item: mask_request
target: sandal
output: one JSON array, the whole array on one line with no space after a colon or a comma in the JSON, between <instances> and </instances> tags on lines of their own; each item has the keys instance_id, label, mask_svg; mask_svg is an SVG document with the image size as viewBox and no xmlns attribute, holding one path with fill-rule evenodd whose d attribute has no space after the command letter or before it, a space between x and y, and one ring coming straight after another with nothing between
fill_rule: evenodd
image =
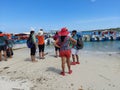
<instances>
[{"instance_id":1,"label":"sandal","mask_svg":"<svg viewBox=\"0 0 120 90\"><path fill-rule=\"evenodd\" d=\"M71 70L67 73L70 74L72 73L72 70Z\"/></svg>"},{"instance_id":2,"label":"sandal","mask_svg":"<svg viewBox=\"0 0 120 90\"><path fill-rule=\"evenodd\" d=\"M71 62L71 65L76 65L76 62Z\"/></svg>"},{"instance_id":3,"label":"sandal","mask_svg":"<svg viewBox=\"0 0 120 90\"><path fill-rule=\"evenodd\" d=\"M80 62L76 62L76 64L80 64Z\"/></svg>"},{"instance_id":4,"label":"sandal","mask_svg":"<svg viewBox=\"0 0 120 90\"><path fill-rule=\"evenodd\" d=\"M61 72L60 75L65 76L65 73L63 72Z\"/></svg>"}]
</instances>

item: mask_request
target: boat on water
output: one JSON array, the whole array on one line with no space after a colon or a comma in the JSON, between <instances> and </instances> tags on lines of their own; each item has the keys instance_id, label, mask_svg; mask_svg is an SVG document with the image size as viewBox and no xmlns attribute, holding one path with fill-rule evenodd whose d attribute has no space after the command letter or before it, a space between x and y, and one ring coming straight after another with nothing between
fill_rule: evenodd
<instances>
[{"instance_id":1,"label":"boat on water","mask_svg":"<svg viewBox=\"0 0 120 90\"><path fill-rule=\"evenodd\" d=\"M30 34L28 33L21 33L17 34L14 34L12 37L13 41L14 39L15 44L22 44L26 43L27 39L28 39ZM45 38L45 45L51 45L54 41L52 37L48 34L44 34ZM36 36L37 38L37 35Z\"/></svg>"},{"instance_id":2,"label":"boat on water","mask_svg":"<svg viewBox=\"0 0 120 90\"><path fill-rule=\"evenodd\" d=\"M115 41L120 40L120 31L118 31L110 29L111 30L101 30L87 31L82 31L77 33L80 34L82 36L82 40L87 42L91 41L91 42L106 41ZM22 44L26 43L27 39L29 38L30 32L23 32L25 33L21 33L11 34L12 38L13 39L15 44ZM49 45L53 44L54 41L52 37L55 33L54 34L51 32L47 33L44 33L45 39L45 45Z\"/></svg>"},{"instance_id":3,"label":"boat on water","mask_svg":"<svg viewBox=\"0 0 120 90\"><path fill-rule=\"evenodd\" d=\"M109 41L120 40L120 32L114 31L110 31L106 30L104 31L91 31L87 32L89 31L84 31L84 33L82 33L83 42L84 41L90 41L94 42L101 41Z\"/></svg>"}]
</instances>

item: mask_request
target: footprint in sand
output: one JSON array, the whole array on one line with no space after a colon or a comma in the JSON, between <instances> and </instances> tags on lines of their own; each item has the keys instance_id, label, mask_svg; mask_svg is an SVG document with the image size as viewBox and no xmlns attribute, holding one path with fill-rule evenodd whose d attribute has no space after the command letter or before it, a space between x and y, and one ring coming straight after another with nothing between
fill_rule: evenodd
<instances>
[{"instance_id":1,"label":"footprint in sand","mask_svg":"<svg viewBox=\"0 0 120 90\"><path fill-rule=\"evenodd\" d=\"M111 84L108 84L108 86L111 86Z\"/></svg>"},{"instance_id":2,"label":"footprint in sand","mask_svg":"<svg viewBox=\"0 0 120 90\"><path fill-rule=\"evenodd\" d=\"M10 72L6 72L6 74L12 73Z\"/></svg>"},{"instance_id":3,"label":"footprint in sand","mask_svg":"<svg viewBox=\"0 0 120 90\"><path fill-rule=\"evenodd\" d=\"M2 70L1 70L0 73L4 71Z\"/></svg>"},{"instance_id":4,"label":"footprint in sand","mask_svg":"<svg viewBox=\"0 0 120 90\"><path fill-rule=\"evenodd\" d=\"M17 73L17 71L12 72L15 73Z\"/></svg>"},{"instance_id":5,"label":"footprint in sand","mask_svg":"<svg viewBox=\"0 0 120 90\"><path fill-rule=\"evenodd\" d=\"M12 88L12 90L23 90L25 89L16 88Z\"/></svg>"},{"instance_id":6,"label":"footprint in sand","mask_svg":"<svg viewBox=\"0 0 120 90\"><path fill-rule=\"evenodd\" d=\"M112 85L112 87L115 87L115 85Z\"/></svg>"},{"instance_id":7,"label":"footprint in sand","mask_svg":"<svg viewBox=\"0 0 120 90\"><path fill-rule=\"evenodd\" d=\"M112 56L112 54L107 54L110 56Z\"/></svg>"},{"instance_id":8,"label":"footprint in sand","mask_svg":"<svg viewBox=\"0 0 120 90\"><path fill-rule=\"evenodd\" d=\"M2 69L7 69L11 67L5 67Z\"/></svg>"},{"instance_id":9,"label":"footprint in sand","mask_svg":"<svg viewBox=\"0 0 120 90\"><path fill-rule=\"evenodd\" d=\"M116 87L115 86L115 85L108 84L108 86Z\"/></svg>"},{"instance_id":10,"label":"footprint in sand","mask_svg":"<svg viewBox=\"0 0 120 90\"><path fill-rule=\"evenodd\" d=\"M71 86L74 86L73 82L72 84L71 82Z\"/></svg>"}]
</instances>

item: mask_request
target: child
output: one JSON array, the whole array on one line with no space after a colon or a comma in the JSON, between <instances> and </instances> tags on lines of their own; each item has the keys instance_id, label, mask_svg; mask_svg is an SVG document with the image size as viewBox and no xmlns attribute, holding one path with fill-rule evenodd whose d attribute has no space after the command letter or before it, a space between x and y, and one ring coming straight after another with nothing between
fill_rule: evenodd
<instances>
[{"instance_id":1,"label":"child","mask_svg":"<svg viewBox=\"0 0 120 90\"><path fill-rule=\"evenodd\" d=\"M60 48L60 55L62 63L61 62L62 72L60 74L64 76L65 76L65 61L66 59L68 69L68 73L71 74L72 72L70 65L70 61L71 51L69 45L70 41L74 42L75 44L76 42L77 41L72 38L68 36L69 33L67 28L62 28L60 32L58 33L60 37L60 38L57 39L54 44L55 44L55 46ZM58 44L59 42L59 46Z\"/></svg>"}]
</instances>

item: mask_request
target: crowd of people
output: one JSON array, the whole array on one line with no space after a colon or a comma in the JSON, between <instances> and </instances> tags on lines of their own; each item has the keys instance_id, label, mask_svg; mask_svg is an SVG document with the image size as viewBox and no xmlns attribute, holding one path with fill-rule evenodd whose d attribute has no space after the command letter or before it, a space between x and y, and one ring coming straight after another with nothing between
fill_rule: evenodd
<instances>
[{"instance_id":1,"label":"crowd of people","mask_svg":"<svg viewBox=\"0 0 120 90\"><path fill-rule=\"evenodd\" d=\"M2 61L4 55L4 60L7 61L7 58L12 58L13 54L13 50L12 49L14 42L11 38L11 35L9 34L3 34L1 30L0 33L0 61ZM2 52L3 52L3 53L2 54Z\"/></svg>"},{"instance_id":2,"label":"crowd of people","mask_svg":"<svg viewBox=\"0 0 120 90\"><path fill-rule=\"evenodd\" d=\"M67 63L68 70L68 74L71 74L72 73L71 66L72 65L80 64L79 58L78 54L80 49L77 48L77 44L78 38L77 31L75 30L72 31L72 33L71 35L67 28L62 28L60 31L56 32L56 33L53 37L54 41L55 40L54 44L55 48L55 56L56 58L59 57L61 58L61 62L62 72L60 74L64 76L65 76L65 63ZM31 54L30 53L32 62L37 62L37 60L35 60L36 49L38 46L39 50L39 58L41 59L45 59L45 55L47 54L44 53L45 45L45 41L43 31L43 29L40 29L38 32L37 37L36 37L35 36L35 32L32 30L30 33L30 37L33 42L33 46L30 48ZM74 61L70 62L70 58L72 55L72 60ZM36 38L37 38L38 41L36 43Z\"/></svg>"},{"instance_id":3,"label":"crowd of people","mask_svg":"<svg viewBox=\"0 0 120 90\"><path fill-rule=\"evenodd\" d=\"M79 54L80 48L79 50L77 46L78 42L78 38L79 38L77 34L77 31L75 30L72 31L72 33L69 32L67 28L62 28L61 30L56 32L56 33L52 38L54 39L55 55L56 58L60 57L61 59L61 64L62 72L60 74L64 76L65 74L65 63L67 63L68 70L68 74L71 74L72 73L71 66L72 65L80 64L79 57L78 52ZM29 36L28 41L31 41L30 45L29 49L30 47L30 54L32 62L37 62L36 57L36 50L38 47L39 51L39 59L45 59L45 55L49 53L44 53L45 47L45 38L44 34L43 29L40 29L37 34L38 35L35 35L35 31L33 30L30 31L30 35ZM4 60L7 61L7 58L12 58L13 54L13 49L12 51L13 44L13 40L11 39L11 35L9 34L3 34L0 30L0 61L2 61L4 55ZM72 58L72 63L70 60L71 56ZM3 50L3 55L2 53Z\"/></svg>"}]
</instances>

